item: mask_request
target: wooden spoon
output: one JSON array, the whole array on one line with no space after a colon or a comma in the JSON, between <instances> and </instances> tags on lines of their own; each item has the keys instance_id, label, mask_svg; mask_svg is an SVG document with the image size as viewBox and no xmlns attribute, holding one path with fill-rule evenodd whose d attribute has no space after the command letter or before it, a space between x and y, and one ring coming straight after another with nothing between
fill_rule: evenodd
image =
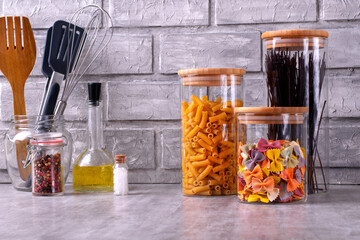
<instances>
[{"instance_id":1,"label":"wooden spoon","mask_svg":"<svg viewBox=\"0 0 360 240\"><path fill-rule=\"evenodd\" d=\"M14 115L26 115L24 92L25 83L31 72L34 66L36 57L36 47L33 32L28 18L22 16L22 27L21 24L21 18L18 16L13 17L10 16L6 17L0 17L0 69L11 85L13 97L13 103ZM27 153L26 146L26 140L20 141L16 140L16 150L18 167L21 178L26 181L31 171L31 167L23 168L23 161L25 161Z\"/></svg>"}]
</instances>

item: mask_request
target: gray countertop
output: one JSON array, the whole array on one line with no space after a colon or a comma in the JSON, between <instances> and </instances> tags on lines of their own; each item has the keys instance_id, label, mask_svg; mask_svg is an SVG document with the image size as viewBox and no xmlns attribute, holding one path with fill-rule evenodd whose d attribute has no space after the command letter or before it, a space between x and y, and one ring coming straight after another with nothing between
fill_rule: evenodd
<instances>
[{"instance_id":1,"label":"gray countertop","mask_svg":"<svg viewBox=\"0 0 360 240\"><path fill-rule=\"evenodd\" d=\"M36 197L28 192L19 192L15 190L8 184L0 184L0 239L139 239L143 240L154 239L300 239L360 239L360 186L331 186L330 192L310 196L308 202L303 204L288 204L266 205L243 204L239 202L235 196L219 197L186 197L182 196L180 184L139 184L130 186L131 194L125 197L115 196L111 193L101 194L77 194L72 192L71 186L66 186L67 193L63 196L55 197Z\"/></svg>"}]
</instances>

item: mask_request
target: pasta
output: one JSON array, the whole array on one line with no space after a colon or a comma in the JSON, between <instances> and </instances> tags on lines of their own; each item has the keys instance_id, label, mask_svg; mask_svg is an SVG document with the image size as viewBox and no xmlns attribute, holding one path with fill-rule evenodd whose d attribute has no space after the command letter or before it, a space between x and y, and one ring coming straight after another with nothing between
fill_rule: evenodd
<instances>
[{"instance_id":1,"label":"pasta","mask_svg":"<svg viewBox=\"0 0 360 240\"><path fill-rule=\"evenodd\" d=\"M199 97L192 95L190 102L182 101L182 131L183 135L182 142L183 146L182 155L183 181L183 193L186 195L229 195L236 194L236 162L234 159L235 152L234 117L234 107L242 105L241 100L229 101L222 101L221 97L217 98L216 101L212 101L206 95Z\"/></svg>"}]
</instances>

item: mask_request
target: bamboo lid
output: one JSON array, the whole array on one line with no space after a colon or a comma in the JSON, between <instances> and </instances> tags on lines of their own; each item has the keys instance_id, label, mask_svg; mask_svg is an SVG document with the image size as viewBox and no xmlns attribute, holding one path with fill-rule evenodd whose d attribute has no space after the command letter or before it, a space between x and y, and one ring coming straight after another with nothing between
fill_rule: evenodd
<instances>
[{"instance_id":1,"label":"bamboo lid","mask_svg":"<svg viewBox=\"0 0 360 240\"><path fill-rule=\"evenodd\" d=\"M308 107L238 107L234 109L234 113L239 113L238 118L239 124L303 124L305 115L308 111ZM283 114L289 114L285 117L281 116Z\"/></svg>"},{"instance_id":2,"label":"bamboo lid","mask_svg":"<svg viewBox=\"0 0 360 240\"><path fill-rule=\"evenodd\" d=\"M289 29L287 30L283 30L269 31L262 34L262 39L266 39L278 37L296 38L309 37L319 37L328 38L329 35L327 31L323 30L311 29Z\"/></svg>"},{"instance_id":3,"label":"bamboo lid","mask_svg":"<svg viewBox=\"0 0 360 240\"><path fill-rule=\"evenodd\" d=\"M247 72L243 69L233 68L201 68L197 69L186 69L178 71L178 75L181 76L181 81L183 86L222 86L241 85L242 83L243 75Z\"/></svg>"},{"instance_id":4,"label":"bamboo lid","mask_svg":"<svg viewBox=\"0 0 360 240\"><path fill-rule=\"evenodd\" d=\"M245 113L262 114L266 115L283 114L300 114L307 113L308 111L308 107L238 107L234 109L235 114L236 113Z\"/></svg>"},{"instance_id":5,"label":"bamboo lid","mask_svg":"<svg viewBox=\"0 0 360 240\"><path fill-rule=\"evenodd\" d=\"M239 75L245 75L246 73L247 72L243 69L237 68L200 68L196 69L186 69L180 70L178 71L178 75L184 77L182 76L197 75L234 75L232 74Z\"/></svg>"}]
</instances>

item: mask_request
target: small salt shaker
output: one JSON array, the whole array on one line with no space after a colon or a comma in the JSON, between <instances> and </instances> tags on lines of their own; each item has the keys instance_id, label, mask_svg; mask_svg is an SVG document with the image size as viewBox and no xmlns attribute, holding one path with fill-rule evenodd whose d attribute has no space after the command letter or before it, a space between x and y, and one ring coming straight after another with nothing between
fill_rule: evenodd
<instances>
[{"instance_id":1,"label":"small salt shaker","mask_svg":"<svg viewBox=\"0 0 360 240\"><path fill-rule=\"evenodd\" d=\"M114 189L114 194L117 195L127 195L128 193L128 167L125 161L125 155L115 155L115 162L113 172L113 177L114 185L113 183Z\"/></svg>"}]
</instances>

